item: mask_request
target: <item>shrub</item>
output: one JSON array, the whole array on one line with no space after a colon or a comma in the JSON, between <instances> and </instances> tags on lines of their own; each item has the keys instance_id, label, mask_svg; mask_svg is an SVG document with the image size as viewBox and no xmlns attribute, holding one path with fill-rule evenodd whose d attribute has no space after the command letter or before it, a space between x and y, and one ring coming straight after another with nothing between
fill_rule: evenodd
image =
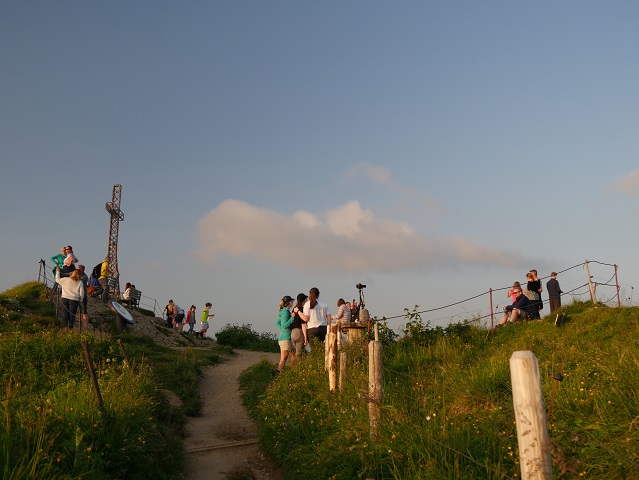
<instances>
[{"instance_id":1,"label":"shrub","mask_svg":"<svg viewBox=\"0 0 639 480\"><path fill-rule=\"evenodd\" d=\"M252 330L252 324L244 324L240 326L236 324L226 324L221 330L216 333L217 344L230 346L235 348L271 352L279 352L279 347L276 335L269 333L258 333Z\"/></svg>"}]
</instances>

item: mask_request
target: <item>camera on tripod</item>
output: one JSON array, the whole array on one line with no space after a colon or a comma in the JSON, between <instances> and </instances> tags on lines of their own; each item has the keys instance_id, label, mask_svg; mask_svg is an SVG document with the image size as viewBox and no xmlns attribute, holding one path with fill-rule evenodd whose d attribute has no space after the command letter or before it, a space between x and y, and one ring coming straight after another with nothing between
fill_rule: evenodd
<instances>
[{"instance_id":1,"label":"camera on tripod","mask_svg":"<svg viewBox=\"0 0 639 480\"><path fill-rule=\"evenodd\" d=\"M361 290L367 287L366 286L366 285L359 283L357 284L356 285L356 289Z\"/></svg>"}]
</instances>

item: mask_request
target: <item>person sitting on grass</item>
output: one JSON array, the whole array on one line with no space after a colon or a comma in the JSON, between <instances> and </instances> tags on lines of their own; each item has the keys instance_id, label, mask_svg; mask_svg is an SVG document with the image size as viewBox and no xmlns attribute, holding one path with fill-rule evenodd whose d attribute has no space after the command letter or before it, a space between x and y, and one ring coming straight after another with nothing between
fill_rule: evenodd
<instances>
[{"instance_id":1,"label":"person sitting on grass","mask_svg":"<svg viewBox=\"0 0 639 480\"><path fill-rule=\"evenodd\" d=\"M516 298L512 305L504 306L504 313L498 325L499 326L503 326L509 321L514 324L517 320L517 319L528 314L528 311L531 304L530 300L524 295L522 293L521 287L515 287L513 290L513 294Z\"/></svg>"}]
</instances>

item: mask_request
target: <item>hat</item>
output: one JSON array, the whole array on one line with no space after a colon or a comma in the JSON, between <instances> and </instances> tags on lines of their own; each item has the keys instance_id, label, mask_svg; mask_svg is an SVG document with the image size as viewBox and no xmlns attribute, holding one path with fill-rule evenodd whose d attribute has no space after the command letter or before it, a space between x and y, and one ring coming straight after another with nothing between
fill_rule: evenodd
<instances>
[{"instance_id":1,"label":"hat","mask_svg":"<svg viewBox=\"0 0 639 480\"><path fill-rule=\"evenodd\" d=\"M308 297L305 293L299 293L297 296L297 301L301 303L301 302L305 301Z\"/></svg>"},{"instance_id":2,"label":"hat","mask_svg":"<svg viewBox=\"0 0 639 480\"><path fill-rule=\"evenodd\" d=\"M293 301L293 298L287 295L283 297L282 300L285 303L283 304L288 304L288 303Z\"/></svg>"}]
</instances>

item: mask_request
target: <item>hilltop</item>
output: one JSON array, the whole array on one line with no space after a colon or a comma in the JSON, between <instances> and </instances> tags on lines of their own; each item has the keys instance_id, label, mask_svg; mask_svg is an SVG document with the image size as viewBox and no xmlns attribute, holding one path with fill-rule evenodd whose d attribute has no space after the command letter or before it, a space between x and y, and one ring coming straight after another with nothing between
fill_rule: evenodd
<instances>
[{"instance_id":1,"label":"hilltop","mask_svg":"<svg viewBox=\"0 0 639 480\"><path fill-rule=\"evenodd\" d=\"M348 362L344 391L329 392L322 352L286 371L263 393L264 399L253 411L265 450L272 453L291 479L327 478L348 480L354 478L399 479L520 478L521 470L509 364L513 352L527 350L537 356L551 444L554 478L639 479L639 394L639 307L613 308L589 302L576 302L563 308L564 324L555 327L554 316L498 329L495 334L466 322L433 329L416 315L409 318L402 339L383 335L383 394L379 441L370 439L367 395L368 357L364 345L347 348ZM333 453L329 455L316 455L320 451Z\"/></svg>"}]
</instances>

